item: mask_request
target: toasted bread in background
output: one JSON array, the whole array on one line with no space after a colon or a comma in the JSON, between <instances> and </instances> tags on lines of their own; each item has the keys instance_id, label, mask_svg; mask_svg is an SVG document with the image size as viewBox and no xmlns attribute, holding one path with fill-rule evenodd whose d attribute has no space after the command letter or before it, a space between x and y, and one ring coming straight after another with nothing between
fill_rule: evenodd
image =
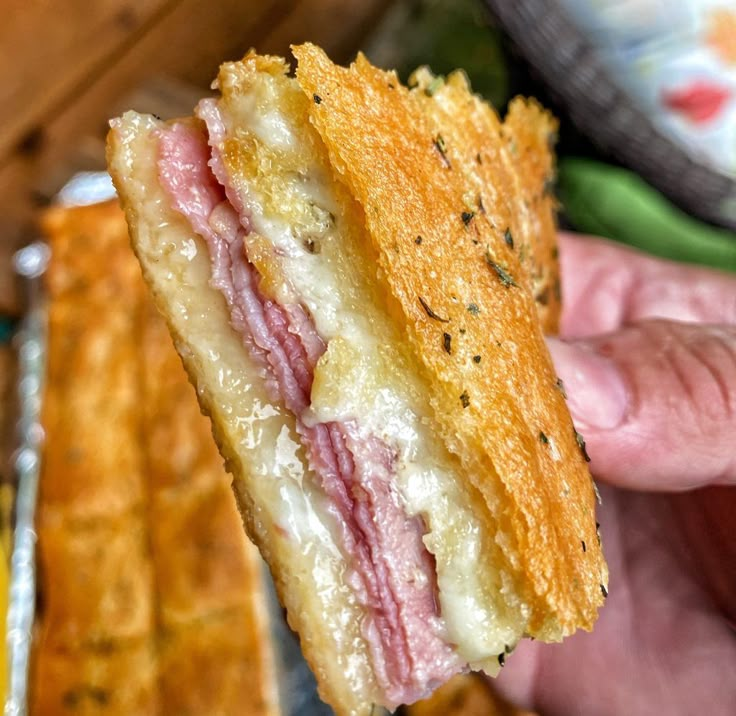
<instances>
[{"instance_id":1,"label":"toasted bread in background","mask_svg":"<svg viewBox=\"0 0 736 716\"><path fill-rule=\"evenodd\" d=\"M178 714L271 716L279 713L261 561L254 547L245 538L228 477L164 324L147 297L130 245L126 223L116 201L87 207L50 209L43 226L52 253L45 279L49 317L47 376L41 416L46 433L38 515L39 607L30 681L31 714Z\"/></svg>"},{"instance_id":2,"label":"toasted bread in background","mask_svg":"<svg viewBox=\"0 0 736 716\"><path fill-rule=\"evenodd\" d=\"M489 680L481 674L466 674L457 676L441 687L428 699L402 709L401 716L535 716L531 712L519 710L511 705L495 693Z\"/></svg>"},{"instance_id":3,"label":"toasted bread in background","mask_svg":"<svg viewBox=\"0 0 736 716\"><path fill-rule=\"evenodd\" d=\"M156 716L161 713L168 713L161 710L159 698L157 656L152 644L144 640L128 644L81 650L58 650L42 647L34 652L30 700L30 713L45 716L77 714L84 716L128 716L132 714L143 716Z\"/></svg>"},{"instance_id":4,"label":"toasted bread in background","mask_svg":"<svg viewBox=\"0 0 736 716\"><path fill-rule=\"evenodd\" d=\"M43 643L44 648L73 651L108 647L112 644L145 642L151 637L154 627L154 590L152 566L149 554L147 522L142 510L120 512L83 521L64 514L63 508L43 509L39 522L39 563L41 568Z\"/></svg>"}]
</instances>

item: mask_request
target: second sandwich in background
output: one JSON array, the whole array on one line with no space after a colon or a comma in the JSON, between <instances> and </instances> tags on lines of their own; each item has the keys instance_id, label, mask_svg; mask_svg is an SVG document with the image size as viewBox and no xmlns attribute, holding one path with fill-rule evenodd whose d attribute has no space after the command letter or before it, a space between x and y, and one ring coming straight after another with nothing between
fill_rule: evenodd
<instances>
[{"instance_id":1,"label":"second sandwich in background","mask_svg":"<svg viewBox=\"0 0 736 716\"><path fill-rule=\"evenodd\" d=\"M54 206L44 213L43 229L51 256L43 278L49 329L43 357L46 369L42 406L44 445L37 516L39 590L30 673L28 713L32 716L68 715L145 716L184 714L190 716L281 715L268 615L270 596L258 551L245 539L226 471L164 323L149 298L130 247L124 215L114 201L86 206Z\"/></svg>"}]
</instances>

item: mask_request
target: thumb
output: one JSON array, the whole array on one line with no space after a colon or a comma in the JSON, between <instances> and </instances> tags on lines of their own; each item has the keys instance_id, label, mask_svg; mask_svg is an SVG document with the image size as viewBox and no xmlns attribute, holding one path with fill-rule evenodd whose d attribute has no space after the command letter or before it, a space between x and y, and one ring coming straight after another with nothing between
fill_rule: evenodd
<instances>
[{"instance_id":1,"label":"thumb","mask_svg":"<svg viewBox=\"0 0 736 716\"><path fill-rule=\"evenodd\" d=\"M638 323L606 335L568 342L548 338L548 344L558 373L563 381L576 428L585 438L593 473L599 478L617 485L642 490L680 490L715 484L736 484L736 327L689 324L658 320Z\"/></svg>"}]
</instances>

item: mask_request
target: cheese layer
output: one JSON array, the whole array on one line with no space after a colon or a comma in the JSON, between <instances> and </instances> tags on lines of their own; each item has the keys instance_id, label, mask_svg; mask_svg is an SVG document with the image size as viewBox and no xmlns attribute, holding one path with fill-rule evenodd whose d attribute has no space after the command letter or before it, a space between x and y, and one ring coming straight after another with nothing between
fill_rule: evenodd
<instances>
[{"instance_id":1,"label":"cheese layer","mask_svg":"<svg viewBox=\"0 0 736 716\"><path fill-rule=\"evenodd\" d=\"M391 304L381 293L381 284L363 227L361 210L332 175L322 143L308 121L304 97L294 80L283 77L283 67L261 58L253 62L246 61L223 66L219 80L222 96L216 110L224 129L223 140L215 145L232 190L231 199L252 230L246 238L247 253L264 278L263 289L282 305L297 302L308 312L327 348L314 370L309 421L316 423L353 421L364 443L375 437L389 445L395 456L393 480L408 516L421 516L425 527L424 543L435 559L441 615L448 640L466 663L495 674L500 656L518 642L524 627L524 608L515 602L510 581L498 567L502 563L494 538L484 526L485 508L468 483L458 477L459 463L436 439L433 414L422 378L392 316ZM199 114L205 118L213 109L204 105Z\"/></svg>"}]
</instances>

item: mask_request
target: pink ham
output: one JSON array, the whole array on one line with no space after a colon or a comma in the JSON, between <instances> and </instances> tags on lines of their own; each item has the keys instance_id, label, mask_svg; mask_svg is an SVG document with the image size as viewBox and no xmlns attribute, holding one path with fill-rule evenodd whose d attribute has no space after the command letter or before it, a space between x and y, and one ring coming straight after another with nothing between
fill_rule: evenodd
<instances>
[{"instance_id":1,"label":"pink ham","mask_svg":"<svg viewBox=\"0 0 736 716\"><path fill-rule=\"evenodd\" d=\"M222 292L229 307L232 327L241 335L246 348L262 367L273 399L279 400L293 413L312 468L330 502L342 551L352 568L348 580L368 615L363 626L377 679L385 693L387 706L413 702L462 669L463 664L441 636L441 623L435 598L436 582L433 560L422 543L423 526L420 519L407 517L393 485L394 453L386 443L363 432L355 421L306 425L302 420L309 406L314 367L326 348L308 315L299 304L281 306L259 291L260 276L245 254L243 238L251 229L248 214L230 184L219 150L225 130L216 101L204 100L198 110L209 131L210 151L205 134L196 125L179 123L160 131L159 176L176 210L186 217L195 231L206 241L212 264L212 285Z\"/></svg>"}]
</instances>

